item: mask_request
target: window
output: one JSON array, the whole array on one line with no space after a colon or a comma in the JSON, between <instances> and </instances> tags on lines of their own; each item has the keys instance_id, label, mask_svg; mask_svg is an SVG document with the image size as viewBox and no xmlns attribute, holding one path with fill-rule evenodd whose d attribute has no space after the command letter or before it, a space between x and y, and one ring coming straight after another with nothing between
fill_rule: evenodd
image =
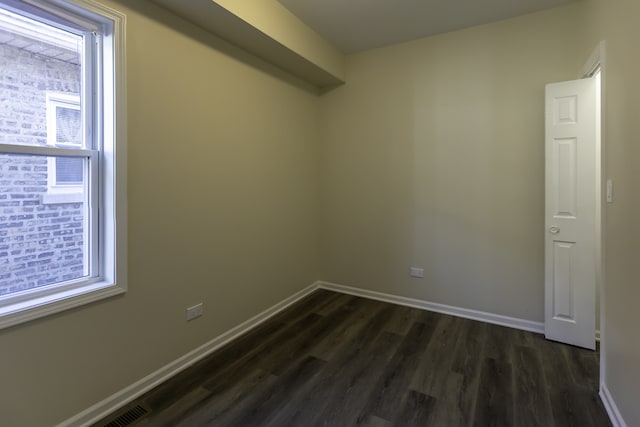
<instances>
[{"instance_id":1,"label":"window","mask_svg":"<svg viewBox=\"0 0 640 427\"><path fill-rule=\"evenodd\" d=\"M0 328L5 327L124 292L126 288L126 253L124 85L124 16L91 0L32 0L28 2L13 0L0 0L0 103L0 250Z\"/></svg>"},{"instance_id":2,"label":"window","mask_svg":"<svg viewBox=\"0 0 640 427\"><path fill-rule=\"evenodd\" d=\"M80 100L78 95L71 95L63 93L47 93L46 101L47 107L47 140L49 145L62 148L83 148L82 136ZM77 186L81 185L83 178L82 162L77 159L59 158L54 163L50 169L50 186L72 185Z\"/></svg>"},{"instance_id":3,"label":"window","mask_svg":"<svg viewBox=\"0 0 640 427\"><path fill-rule=\"evenodd\" d=\"M80 94L47 91L46 96L46 113L47 145L62 148L82 148L82 129L80 101ZM49 158L48 165L48 193L43 196L43 203L48 204L82 202L82 186L84 179L83 163L81 159L65 157Z\"/></svg>"}]
</instances>

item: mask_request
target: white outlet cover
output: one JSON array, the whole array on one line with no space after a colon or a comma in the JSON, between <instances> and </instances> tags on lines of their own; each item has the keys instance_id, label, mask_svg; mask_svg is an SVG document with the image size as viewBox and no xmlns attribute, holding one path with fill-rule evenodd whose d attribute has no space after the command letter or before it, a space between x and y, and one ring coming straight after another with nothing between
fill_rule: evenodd
<instances>
[{"instance_id":1,"label":"white outlet cover","mask_svg":"<svg viewBox=\"0 0 640 427\"><path fill-rule=\"evenodd\" d=\"M186 317L188 321L194 319L203 315L203 303L199 303L199 304L193 306L186 309Z\"/></svg>"},{"instance_id":2,"label":"white outlet cover","mask_svg":"<svg viewBox=\"0 0 640 427\"><path fill-rule=\"evenodd\" d=\"M416 278L424 278L424 269L422 268L411 267L410 270L410 276Z\"/></svg>"}]
</instances>

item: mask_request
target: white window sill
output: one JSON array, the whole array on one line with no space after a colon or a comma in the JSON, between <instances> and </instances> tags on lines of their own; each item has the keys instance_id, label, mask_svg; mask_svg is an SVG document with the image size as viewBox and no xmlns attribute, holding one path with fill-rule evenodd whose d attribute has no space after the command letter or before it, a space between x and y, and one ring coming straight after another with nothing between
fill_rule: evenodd
<instances>
[{"instance_id":1,"label":"white window sill","mask_svg":"<svg viewBox=\"0 0 640 427\"><path fill-rule=\"evenodd\" d=\"M49 204L82 203L84 200L84 196L81 190L75 192L52 192L46 193L42 195L42 204Z\"/></svg>"},{"instance_id":2,"label":"white window sill","mask_svg":"<svg viewBox=\"0 0 640 427\"><path fill-rule=\"evenodd\" d=\"M27 300L0 306L0 330L9 327L90 303L117 295L125 293L126 290L115 284L103 281L89 284L71 289L34 298Z\"/></svg>"}]
</instances>

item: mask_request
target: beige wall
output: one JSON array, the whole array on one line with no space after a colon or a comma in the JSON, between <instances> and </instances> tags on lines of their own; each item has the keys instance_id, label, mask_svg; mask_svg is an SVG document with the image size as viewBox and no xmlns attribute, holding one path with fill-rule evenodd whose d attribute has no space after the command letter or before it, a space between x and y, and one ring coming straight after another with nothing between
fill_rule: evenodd
<instances>
[{"instance_id":1,"label":"beige wall","mask_svg":"<svg viewBox=\"0 0 640 427\"><path fill-rule=\"evenodd\" d=\"M605 206L605 272L603 380L627 425L639 425L640 365L638 260L640 240L640 199L637 195L640 123L637 113L640 102L640 86L637 82L640 57L632 42L639 36L640 3L630 0L589 0L560 8L498 23L350 56L347 65L347 85L323 97L322 205L321 246L323 280L538 321L543 321L543 138L543 84L578 77L579 70L600 40L607 42L604 82L605 148L605 175L615 181L615 203ZM425 280L407 278L410 265L426 268Z\"/></svg>"},{"instance_id":2,"label":"beige wall","mask_svg":"<svg viewBox=\"0 0 640 427\"><path fill-rule=\"evenodd\" d=\"M638 80L640 65L640 54L634 43L640 35L637 18L640 14L640 2L632 0L588 0L586 4L589 47L593 48L599 40L606 40L606 54L604 74L605 156L605 175L615 181L615 202L606 206L605 253L604 345L602 354L605 361L604 380L627 425L632 426L640 425L640 408L637 403L640 392L640 311L637 306L640 301L640 264L640 198L638 194L640 151L638 141L640 134L640 123L638 116L640 101L640 87Z\"/></svg>"},{"instance_id":3,"label":"beige wall","mask_svg":"<svg viewBox=\"0 0 640 427\"><path fill-rule=\"evenodd\" d=\"M575 5L350 56L347 62L347 84L324 97L322 171L323 180L322 275L324 280L420 299L536 321L544 321L544 84L576 78L586 57L576 50L584 17L581 5ZM425 268L425 279L411 279L408 274L410 266Z\"/></svg>"},{"instance_id":4,"label":"beige wall","mask_svg":"<svg viewBox=\"0 0 640 427\"><path fill-rule=\"evenodd\" d=\"M633 0L587 0L558 9L348 57L347 85L318 98L302 83L144 2L110 3L128 15L129 177L129 292L123 296L0 332L0 415L3 423L14 426L44 426L66 419L181 356L318 279L538 321L543 318L543 84L575 77L598 40L607 39L606 90L606 173L616 181L616 201L606 209L606 244L605 357L607 384L628 425L639 425L640 344L638 340L638 227L637 166L640 123L634 109L640 101L640 89L635 80L640 59L634 49L640 4ZM205 316L190 323L184 321L184 307L201 301L205 303ZM425 280L409 279L409 266L425 267Z\"/></svg>"},{"instance_id":5,"label":"beige wall","mask_svg":"<svg viewBox=\"0 0 640 427\"><path fill-rule=\"evenodd\" d=\"M5 330L0 331L0 424L15 427L52 425L82 411L314 282L317 277L318 97L269 67L144 2L136 2L137 12L115 3L108 3L127 14L128 106L129 292L123 296ZM185 322L185 307L203 301L205 316L190 323ZM179 28L174 31L157 21Z\"/></svg>"}]
</instances>

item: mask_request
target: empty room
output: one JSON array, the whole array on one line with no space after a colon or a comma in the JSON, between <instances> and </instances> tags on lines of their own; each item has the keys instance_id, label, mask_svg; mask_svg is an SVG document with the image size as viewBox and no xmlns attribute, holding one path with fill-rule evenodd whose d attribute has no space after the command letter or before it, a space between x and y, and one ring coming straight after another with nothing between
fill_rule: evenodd
<instances>
[{"instance_id":1,"label":"empty room","mask_svg":"<svg viewBox=\"0 0 640 427\"><path fill-rule=\"evenodd\" d=\"M636 47L640 2L628 0L478 0L365 2L353 0L0 0L0 425L15 427L68 426L300 426L521 425L640 426L640 310L640 222L638 118L640 53Z\"/></svg>"}]
</instances>

